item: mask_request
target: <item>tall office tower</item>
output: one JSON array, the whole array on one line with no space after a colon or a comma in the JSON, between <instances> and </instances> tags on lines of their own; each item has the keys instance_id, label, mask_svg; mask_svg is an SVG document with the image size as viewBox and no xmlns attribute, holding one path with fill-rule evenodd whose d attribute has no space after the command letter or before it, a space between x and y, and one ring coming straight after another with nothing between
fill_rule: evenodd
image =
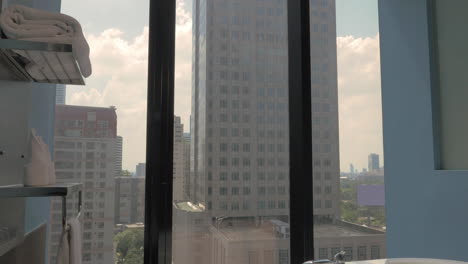
<instances>
[{"instance_id":1,"label":"tall office tower","mask_svg":"<svg viewBox=\"0 0 468 264\"><path fill-rule=\"evenodd\" d=\"M288 49L287 14L287 1L233 1L195 0L193 8L193 35L192 88L190 201L204 208L213 243L206 251L213 250L211 263L288 263L289 211L289 178L294 179L294 175L289 175ZM336 21L334 0L310 1L312 121L313 157L314 207L316 249L318 257L328 258L341 245L349 249L347 259L362 258L371 242L378 246L380 255L383 241L383 232L367 229L340 221L340 179L337 70Z\"/></svg>"},{"instance_id":2,"label":"tall office tower","mask_svg":"<svg viewBox=\"0 0 468 264\"><path fill-rule=\"evenodd\" d=\"M83 238L83 254L82 259L84 264L109 264L114 263L113 252L114 210L114 183L115 179L117 132L117 118L115 108L108 108L62 105L57 105L55 117L56 122L55 129L55 138L54 155L57 179L57 183L76 182L83 182L83 205L81 214ZM51 220L51 232L50 263L54 264L57 251L58 239L62 231L61 224L61 200L52 200ZM72 218L76 213L76 197L69 201L68 208L72 209L68 215Z\"/></svg>"},{"instance_id":3,"label":"tall office tower","mask_svg":"<svg viewBox=\"0 0 468 264\"><path fill-rule=\"evenodd\" d=\"M178 201L182 201L186 198L184 189L186 185L184 159L185 161L184 144L184 139L183 132L184 128L181 122L181 118L175 115L174 120L174 132L173 155L173 200Z\"/></svg>"},{"instance_id":4,"label":"tall office tower","mask_svg":"<svg viewBox=\"0 0 468 264\"><path fill-rule=\"evenodd\" d=\"M66 101L66 85L61 84L57 84L56 87L56 104L59 105L65 105Z\"/></svg>"},{"instance_id":5,"label":"tall office tower","mask_svg":"<svg viewBox=\"0 0 468 264\"><path fill-rule=\"evenodd\" d=\"M193 174L191 178L192 198L206 206L213 216L260 217L275 216L288 218L289 160L288 145L289 140L288 121L288 50L286 1L228 1L223 3L211 0L197 0L194 5L193 38L194 42L192 107L193 127ZM312 4L311 10L312 91L313 95L312 114L314 145L314 163L315 205L314 214L334 218L339 218L339 161L335 11L334 1L324 1L326 5Z\"/></svg>"},{"instance_id":6,"label":"tall office tower","mask_svg":"<svg viewBox=\"0 0 468 264\"><path fill-rule=\"evenodd\" d=\"M145 177L116 177L115 182L115 224L123 224L144 223L144 212L145 190Z\"/></svg>"},{"instance_id":7,"label":"tall office tower","mask_svg":"<svg viewBox=\"0 0 468 264\"><path fill-rule=\"evenodd\" d=\"M140 163L136 165L136 171L135 176L138 177L145 177L146 175L146 164L144 163Z\"/></svg>"},{"instance_id":8,"label":"tall office tower","mask_svg":"<svg viewBox=\"0 0 468 264\"><path fill-rule=\"evenodd\" d=\"M289 212L288 205L288 158L288 98L286 1L232 1L222 2L211 0L194 0L193 35L194 46L193 61L192 110L192 171L190 184L192 200L205 205L208 215L212 217L222 216L248 219L259 221L262 217L276 216L287 220Z\"/></svg>"},{"instance_id":9,"label":"tall office tower","mask_svg":"<svg viewBox=\"0 0 468 264\"><path fill-rule=\"evenodd\" d=\"M368 157L368 172L375 172L379 170L380 168L379 155L374 153L370 153Z\"/></svg>"},{"instance_id":10,"label":"tall office tower","mask_svg":"<svg viewBox=\"0 0 468 264\"><path fill-rule=\"evenodd\" d=\"M353 174L355 173L355 169L353 164L350 164L350 173Z\"/></svg>"},{"instance_id":11,"label":"tall office tower","mask_svg":"<svg viewBox=\"0 0 468 264\"><path fill-rule=\"evenodd\" d=\"M115 165L116 163L115 170L115 177L122 176L121 174L122 172L122 167L123 149L123 137L121 136L117 136L116 139L116 149L115 158L116 160Z\"/></svg>"},{"instance_id":12,"label":"tall office tower","mask_svg":"<svg viewBox=\"0 0 468 264\"><path fill-rule=\"evenodd\" d=\"M190 139L191 141L190 133L184 133L183 138L183 148L184 156L183 160L184 168L184 183L185 181L184 192L185 198L188 199L189 195L189 191L190 185L189 187L190 175Z\"/></svg>"}]
</instances>

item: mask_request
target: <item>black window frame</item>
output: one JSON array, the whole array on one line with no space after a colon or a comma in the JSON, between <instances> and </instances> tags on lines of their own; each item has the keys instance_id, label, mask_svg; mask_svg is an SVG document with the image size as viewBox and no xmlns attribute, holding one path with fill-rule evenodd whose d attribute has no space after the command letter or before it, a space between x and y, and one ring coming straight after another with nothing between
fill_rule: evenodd
<instances>
[{"instance_id":1,"label":"black window frame","mask_svg":"<svg viewBox=\"0 0 468 264\"><path fill-rule=\"evenodd\" d=\"M175 52L176 0L150 0L149 32L148 75L146 179L145 194L145 217L144 264L171 264L172 258L172 185L173 157L168 153L173 153L174 86ZM290 152L290 263L298 264L314 258L313 219L313 184L311 110L311 77L309 0L288 0L287 4L288 26L288 36L289 108Z\"/></svg>"}]
</instances>

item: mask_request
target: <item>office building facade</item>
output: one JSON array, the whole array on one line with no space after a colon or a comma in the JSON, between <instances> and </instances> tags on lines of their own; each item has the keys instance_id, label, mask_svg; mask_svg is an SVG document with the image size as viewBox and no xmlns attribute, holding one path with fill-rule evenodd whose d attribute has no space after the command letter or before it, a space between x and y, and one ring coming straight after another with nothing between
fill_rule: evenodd
<instances>
[{"instance_id":1,"label":"office building facade","mask_svg":"<svg viewBox=\"0 0 468 264\"><path fill-rule=\"evenodd\" d=\"M115 178L117 138L117 119L115 108L107 108L61 105L56 106L56 115L54 155L57 179L57 183L78 182L83 183L83 203L81 211L83 246L83 254L82 259L84 264L109 264L114 262L113 243ZM50 263L56 263L55 259L59 238L62 231L61 222L61 199L52 199L50 243L49 251ZM77 197L72 197L68 202L69 216L76 216Z\"/></svg>"},{"instance_id":2,"label":"office building facade","mask_svg":"<svg viewBox=\"0 0 468 264\"><path fill-rule=\"evenodd\" d=\"M144 216L145 194L145 177L117 177L115 180L115 224L125 224L144 223Z\"/></svg>"}]
</instances>

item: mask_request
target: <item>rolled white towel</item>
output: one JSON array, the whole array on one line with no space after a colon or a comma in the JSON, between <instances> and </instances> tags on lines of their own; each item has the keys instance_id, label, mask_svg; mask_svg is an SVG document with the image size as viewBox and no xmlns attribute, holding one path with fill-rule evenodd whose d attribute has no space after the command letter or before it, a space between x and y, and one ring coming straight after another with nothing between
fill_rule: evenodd
<instances>
[{"instance_id":1,"label":"rolled white towel","mask_svg":"<svg viewBox=\"0 0 468 264\"><path fill-rule=\"evenodd\" d=\"M80 23L75 19L67 15L54 13L31 8L19 5L12 5L2 11L0 15L0 26L7 37L11 39L25 40L41 42L67 44L71 44L73 48L73 52L75 57L78 62L81 71L84 77L89 77L92 73L92 68L89 56L90 52L89 46L84 36Z\"/></svg>"}]
</instances>

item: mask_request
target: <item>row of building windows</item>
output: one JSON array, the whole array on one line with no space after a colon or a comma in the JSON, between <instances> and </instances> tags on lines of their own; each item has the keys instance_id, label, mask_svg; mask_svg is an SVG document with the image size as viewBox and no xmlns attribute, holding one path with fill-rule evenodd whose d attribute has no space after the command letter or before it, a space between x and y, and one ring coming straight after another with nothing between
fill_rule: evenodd
<instances>
[{"instance_id":1,"label":"row of building windows","mask_svg":"<svg viewBox=\"0 0 468 264\"><path fill-rule=\"evenodd\" d=\"M232 128L232 129L225 128L221 127L223 128L219 128L219 134L217 134L221 137L240 137L242 132L242 137L250 137L250 130L249 128L245 128L241 129L237 127ZM276 138L281 139L285 139L288 133L284 130L266 130L260 129L258 130L257 131L257 137L260 138L264 138L270 140ZM207 132L207 137L212 137L214 133L212 128L209 128Z\"/></svg>"},{"instance_id":2,"label":"row of building windows","mask_svg":"<svg viewBox=\"0 0 468 264\"><path fill-rule=\"evenodd\" d=\"M231 210L231 211L248 210L254 209L251 205L250 201L243 201L242 203L238 202L231 202L229 203L225 201L222 201L218 202L218 210L226 211ZM282 200L277 201L273 200L268 201L260 200L262 201L257 201L255 209L261 210L270 209L285 209L289 207L288 201ZM212 202L208 200L208 210L212 210Z\"/></svg>"},{"instance_id":3,"label":"row of building windows","mask_svg":"<svg viewBox=\"0 0 468 264\"><path fill-rule=\"evenodd\" d=\"M209 71L207 78L209 81L218 80L225 81L248 82L252 79L249 72L236 72L220 71L213 73L213 71ZM288 75L286 71L280 71L282 72L267 73L269 74L260 73L256 74L255 79L256 83L273 84L277 84L279 83L286 84L288 80ZM323 78L312 76L312 80L314 84L320 83L324 84L328 84L328 79L325 77L321 77ZM227 47L222 46L222 51L227 51Z\"/></svg>"},{"instance_id":4,"label":"row of building windows","mask_svg":"<svg viewBox=\"0 0 468 264\"><path fill-rule=\"evenodd\" d=\"M237 157L231 158L229 163L228 158L224 157L220 157L219 160L219 166L224 167L231 165L231 166L236 167L240 166L242 161L242 166L245 167L250 167L251 165L251 159L249 158L243 158L241 159ZM285 159L281 159L281 158L276 159L272 158L267 160L262 158L257 158L256 162L256 166L261 167L267 166L270 167L278 166L279 167L284 167L288 165ZM208 159L208 164L206 164L210 167L213 166L213 160L210 156Z\"/></svg>"},{"instance_id":5,"label":"row of building windows","mask_svg":"<svg viewBox=\"0 0 468 264\"><path fill-rule=\"evenodd\" d=\"M61 162L60 160L55 162L55 168L58 169L68 169L81 168L82 166L82 162L62 161ZM84 162L84 168L87 169L106 169L107 167L107 163L109 162L104 161L104 162L97 160L93 161L90 161Z\"/></svg>"},{"instance_id":6,"label":"row of building windows","mask_svg":"<svg viewBox=\"0 0 468 264\"><path fill-rule=\"evenodd\" d=\"M352 246L344 246L342 250L346 252L345 257L345 261L351 261L356 259L359 260L368 260L367 246L357 246L357 259L355 255L354 257L354 252L356 252ZM331 258L341 251L341 247L335 247L331 248L319 248L318 255L319 259L327 259ZM381 253L380 251L381 247L377 245L370 245L370 259L381 259Z\"/></svg>"},{"instance_id":7,"label":"row of building windows","mask_svg":"<svg viewBox=\"0 0 468 264\"><path fill-rule=\"evenodd\" d=\"M315 200L314 203L314 209L321 209L322 207L322 200ZM330 200L325 200L324 207L324 208L328 209L332 208L333 202Z\"/></svg>"},{"instance_id":8,"label":"row of building windows","mask_svg":"<svg viewBox=\"0 0 468 264\"><path fill-rule=\"evenodd\" d=\"M287 180L287 174L284 172L278 172L276 178L276 173L274 172L267 172L269 173L262 172L258 172L257 175L257 180L263 181L267 180L269 181L273 181L280 180L278 181ZM220 172L219 175L219 180L222 181L229 181L228 172ZM239 172L231 172L231 177L229 178L233 181L239 181L241 177ZM246 172L242 173L242 179L245 181L249 181L251 180L251 176L250 172ZM208 181L212 181L213 177L212 172L208 172L207 177Z\"/></svg>"},{"instance_id":9,"label":"row of building windows","mask_svg":"<svg viewBox=\"0 0 468 264\"><path fill-rule=\"evenodd\" d=\"M242 120L240 115L235 113L229 115L225 113L220 113L217 121L223 123L238 123L242 121L243 123L249 123L251 120L251 115L248 114L242 115ZM258 115L255 120L257 124L286 124L288 119L288 117L287 116L277 115L272 115L268 116ZM213 115L209 114L207 119L208 123L214 122L213 121Z\"/></svg>"},{"instance_id":10,"label":"row of building windows","mask_svg":"<svg viewBox=\"0 0 468 264\"><path fill-rule=\"evenodd\" d=\"M250 195L251 193L251 187L230 187L232 188L224 187L220 187L219 190L218 194L221 196L234 195L232 196L240 195L242 189L242 195ZM285 186L279 186L277 187L273 186L267 187L263 186L261 187L257 187L257 194L263 196L267 195L267 191L268 191L268 195L286 195L288 190L287 190ZM214 193L212 187L208 187L207 191L210 196ZM230 192L229 194L229 190L230 188Z\"/></svg>"},{"instance_id":11,"label":"row of building windows","mask_svg":"<svg viewBox=\"0 0 468 264\"><path fill-rule=\"evenodd\" d=\"M106 143L92 142L86 142L86 144L84 144L81 142L76 142L62 141L56 141L54 145L55 148L58 149L76 149L74 148L82 149L85 145L86 149L91 150L97 149L99 148L103 150L107 149L107 145Z\"/></svg>"},{"instance_id":12,"label":"row of building windows","mask_svg":"<svg viewBox=\"0 0 468 264\"><path fill-rule=\"evenodd\" d=\"M241 144L237 143L220 143L219 146L219 152L236 152L236 153L241 151L244 152L251 152L251 144L249 143L245 143ZM286 151L286 149L285 144L257 144L257 146L256 150L259 152L277 152L281 153ZM208 152L212 152L213 150L213 146L210 142L207 147L208 148Z\"/></svg>"}]
</instances>

